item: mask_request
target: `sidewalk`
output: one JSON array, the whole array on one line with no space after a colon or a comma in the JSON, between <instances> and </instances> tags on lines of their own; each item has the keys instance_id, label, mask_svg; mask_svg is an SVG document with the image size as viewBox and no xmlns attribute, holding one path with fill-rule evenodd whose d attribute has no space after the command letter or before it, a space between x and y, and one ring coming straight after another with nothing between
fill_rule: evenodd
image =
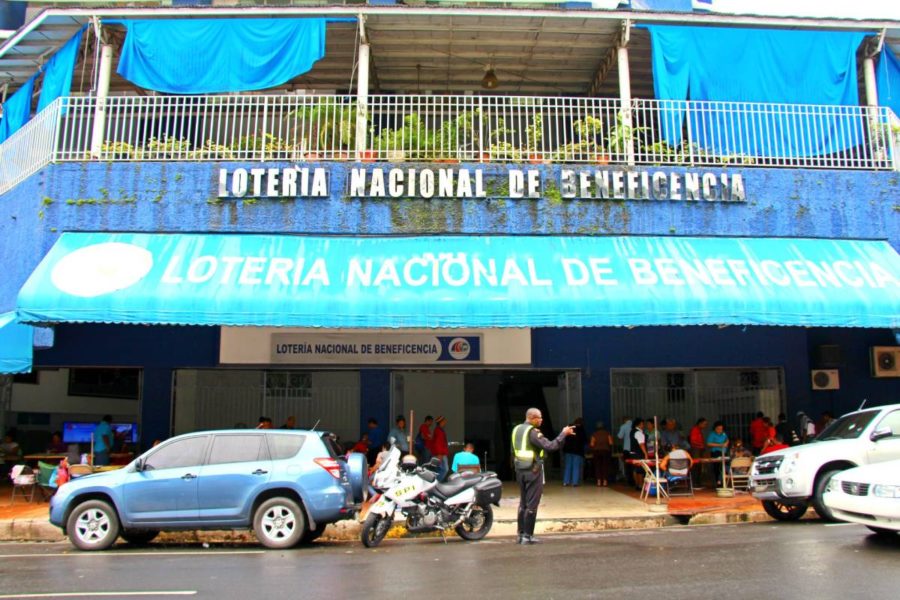
<instances>
[{"instance_id":1,"label":"sidewalk","mask_svg":"<svg viewBox=\"0 0 900 600\"><path fill-rule=\"evenodd\" d=\"M575 488L563 488L559 482L548 482L539 511L536 533L590 532L619 529L661 528L666 526L769 521L759 502L746 493L739 492L732 498L718 498L713 490L698 490L693 497L671 498L665 511L653 512L654 498L647 502L640 501L638 492L623 486L600 488L591 483ZM11 487L3 484L0 488L0 541L60 541L65 539L59 529L48 522L48 503L36 500L31 503L18 499L10 506ZM494 525L489 537L515 536L518 499L518 489L514 483L505 482L500 508L494 508ZM181 532L160 535L160 542L220 542L235 543L255 541L251 533L245 531L225 532ZM345 541L359 540L359 522L345 521L329 527L323 536L322 540ZM390 536L397 537L407 535L402 527L395 527Z\"/></svg>"}]
</instances>

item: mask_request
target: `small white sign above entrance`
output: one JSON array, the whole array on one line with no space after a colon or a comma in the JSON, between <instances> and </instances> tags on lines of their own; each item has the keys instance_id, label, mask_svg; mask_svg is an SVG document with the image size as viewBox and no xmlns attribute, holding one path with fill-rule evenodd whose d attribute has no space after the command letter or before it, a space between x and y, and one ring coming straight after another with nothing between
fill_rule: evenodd
<instances>
[{"instance_id":1,"label":"small white sign above entrance","mask_svg":"<svg viewBox=\"0 0 900 600\"><path fill-rule=\"evenodd\" d=\"M271 336L270 355L272 364L437 364L482 363L482 339L480 335L457 335L449 331L449 335L393 333L364 333L348 334L326 333L276 333Z\"/></svg>"},{"instance_id":2,"label":"small white sign above entrance","mask_svg":"<svg viewBox=\"0 0 900 600\"><path fill-rule=\"evenodd\" d=\"M531 330L527 328L505 329L415 329L402 330L382 329L332 329L253 327L223 327L221 331L220 363L234 365L248 364L357 366L366 365L446 366L527 365L531 363Z\"/></svg>"}]
</instances>

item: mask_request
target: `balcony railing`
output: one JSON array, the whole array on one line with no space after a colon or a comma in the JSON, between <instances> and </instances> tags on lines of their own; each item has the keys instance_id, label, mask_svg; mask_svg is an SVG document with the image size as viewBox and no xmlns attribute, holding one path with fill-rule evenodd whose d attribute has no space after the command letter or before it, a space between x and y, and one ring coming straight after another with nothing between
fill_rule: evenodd
<instances>
[{"instance_id":1,"label":"balcony railing","mask_svg":"<svg viewBox=\"0 0 900 600\"><path fill-rule=\"evenodd\" d=\"M219 96L109 97L99 114L95 97L62 97L0 146L0 193L52 161L341 161L624 164L633 165L741 166L886 170L898 165L897 139L900 128L891 110L881 107L795 105L756 103L635 100L625 108L615 99L545 97L394 95L370 96L363 110L354 96L256 95L223 95Z\"/></svg>"}]
</instances>

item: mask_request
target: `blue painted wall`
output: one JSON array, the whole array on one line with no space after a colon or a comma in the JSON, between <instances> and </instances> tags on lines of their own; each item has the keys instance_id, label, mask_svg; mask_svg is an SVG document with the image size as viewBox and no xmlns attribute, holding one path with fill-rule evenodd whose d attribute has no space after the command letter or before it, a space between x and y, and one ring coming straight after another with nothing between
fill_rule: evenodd
<instances>
[{"instance_id":1,"label":"blue painted wall","mask_svg":"<svg viewBox=\"0 0 900 600\"><path fill-rule=\"evenodd\" d=\"M69 163L50 166L0 198L0 251L6 276L0 281L0 310L12 309L18 289L62 231L241 232L354 235L427 234L437 233L492 234L601 235L607 234L760 236L886 239L900 249L900 175L888 172L824 171L777 169L729 169L744 175L747 203L667 202L643 201L561 200L555 187L547 185L541 200L482 199L470 200L383 200L345 199L342 194L350 164L331 164L331 199L308 200L217 200L218 167L248 165L203 163ZM543 170L545 182L558 180L560 165L526 166ZM489 177L506 178L506 165L484 166ZM500 196L504 191L499 184L488 191Z\"/></svg>"}]
</instances>

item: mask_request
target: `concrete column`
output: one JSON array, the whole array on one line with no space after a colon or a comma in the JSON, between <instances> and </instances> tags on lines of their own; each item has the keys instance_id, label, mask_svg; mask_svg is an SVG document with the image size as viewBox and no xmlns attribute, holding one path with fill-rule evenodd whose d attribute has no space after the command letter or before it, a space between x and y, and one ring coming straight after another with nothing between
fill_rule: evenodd
<instances>
[{"instance_id":1,"label":"concrete column","mask_svg":"<svg viewBox=\"0 0 900 600\"><path fill-rule=\"evenodd\" d=\"M620 45L617 50L620 102L621 108L621 125L625 130L629 132L633 131L632 103L630 77L628 50L627 46ZM635 164L634 149L634 141L629 133L625 143L625 151L627 164L631 166Z\"/></svg>"},{"instance_id":2,"label":"concrete column","mask_svg":"<svg viewBox=\"0 0 900 600\"><path fill-rule=\"evenodd\" d=\"M107 98L109 90L111 71L112 56L113 50L111 45L103 45L101 49L97 88L96 95L96 103L93 127L91 141L91 158L100 158L102 148L104 141L104 135L105 131Z\"/></svg>"},{"instance_id":3,"label":"concrete column","mask_svg":"<svg viewBox=\"0 0 900 600\"><path fill-rule=\"evenodd\" d=\"M357 100L356 135L356 160L362 160L362 152L367 149L367 138L369 81L370 47L367 43L360 43L359 50L358 75Z\"/></svg>"},{"instance_id":4,"label":"concrete column","mask_svg":"<svg viewBox=\"0 0 900 600\"><path fill-rule=\"evenodd\" d=\"M878 99L874 61L874 57L868 56L863 59L863 68L865 85L866 99L867 106L874 107L878 106Z\"/></svg>"},{"instance_id":5,"label":"concrete column","mask_svg":"<svg viewBox=\"0 0 900 600\"><path fill-rule=\"evenodd\" d=\"M169 368L144 368L142 372L141 405L140 403L141 417L140 446L142 450L149 449L155 439L164 440L172 436L172 393L173 371Z\"/></svg>"}]
</instances>

